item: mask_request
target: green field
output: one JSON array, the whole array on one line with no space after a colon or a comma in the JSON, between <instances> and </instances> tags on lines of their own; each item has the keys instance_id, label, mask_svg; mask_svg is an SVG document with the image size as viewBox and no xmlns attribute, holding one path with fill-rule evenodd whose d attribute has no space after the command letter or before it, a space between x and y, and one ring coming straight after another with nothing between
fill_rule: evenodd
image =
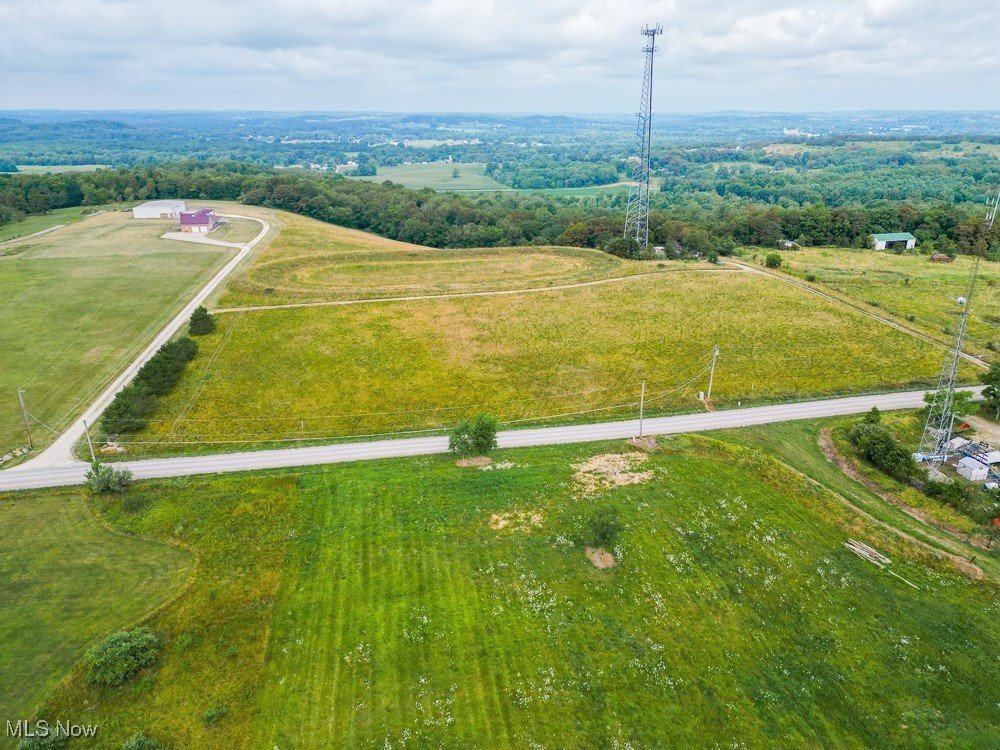
<instances>
[{"instance_id":1,"label":"green field","mask_svg":"<svg viewBox=\"0 0 1000 750\"><path fill-rule=\"evenodd\" d=\"M719 266L693 262L648 263L624 260L600 251L583 248L535 247L443 250L400 242L278 211L277 216L283 227L280 234L259 254L254 264L235 277L218 303L222 308L307 302L431 295L549 287L640 274L695 270L719 270Z\"/></svg>"},{"instance_id":2,"label":"green field","mask_svg":"<svg viewBox=\"0 0 1000 750\"><path fill-rule=\"evenodd\" d=\"M93 164L85 164L81 165L16 165L20 173L29 173L52 174L67 172L91 172L109 167L109 165Z\"/></svg>"},{"instance_id":3,"label":"green field","mask_svg":"<svg viewBox=\"0 0 1000 750\"><path fill-rule=\"evenodd\" d=\"M123 437L125 443L179 443L176 450L204 446L365 435L450 426L461 417L488 409L504 420L548 419L579 411L592 418L619 418L636 414L640 380L646 380L648 412L701 408L696 394L707 387L711 349L717 342L722 349L712 397L719 407L910 386L923 387L934 382L944 350L843 307L760 274L740 273L675 273L545 293L255 311L218 315L219 330L201 339L201 350L174 391L164 399L152 425L139 435ZM161 445L130 445L129 456L165 448Z\"/></svg>"},{"instance_id":4,"label":"green field","mask_svg":"<svg viewBox=\"0 0 1000 750\"><path fill-rule=\"evenodd\" d=\"M924 255L827 248L810 248L799 251L780 252L787 269L803 279L808 272L814 274L818 283L866 305L874 312L886 312L940 340L950 340L950 332L956 327L958 305L955 299L964 294L972 259L962 256L953 263L933 263ZM987 354L987 343L1000 344L1000 335L997 328L1000 320L1000 264L983 260L968 329L972 353Z\"/></svg>"},{"instance_id":5,"label":"green field","mask_svg":"<svg viewBox=\"0 0 1000 750\"><path fill-rule=\"evenodd\" d=\"M13 718L28 717L64 674L70 671L87 647L117 628L128 627L178 591L193 570L192 555L175 547L116 534L101 525L78 493L55 494L29 499L13 496L0 499L0 647L0 715Z\"/></svg>"},{"instance_id":6,"label":"green field","mask_svg":"<svg viewBox=\"0 0 1000 750\"><path fill-rule=\"evenodd\" d=\"M625 475L579 473L581 464L613 466L616 455L636 450L620 442L501 451L495 470L461 469L447 456L322 467L297 472L146 482L132 490L146 502L126 513L120 499L98 503L105 520L123 532L188 544L200 559L193 585L149 622L164 644L156 664L120 688L96 688L76 669L47 702L41 716L69 716L103 727L94 748L116 748L139 729L175 747L252 748L379 747L829 747L848 748L991 747L1000 743L999 695L993 653L1000 602L995 584L969 582L945 562L858 513L842 498L788 470L766 455L699 438L677 437L647 458L625 456ZM626 528L613 546L617 567L598 571L583 554L595 508L615 506ZM892 570L919 587L915 590L845 550L847 537L861 539L893 558ZM760 428L740 441L784 445L793 434ZM798 451L798 467L808 474L821 470L810 451ZM225 707L226 716L214 724L201 718L209 707ZM841 477L839 492L859 488ZM46 501L19 494L24 506Z\"/></svg>"},{"instance_id":7,"label":"green field","mask_svg":"<svg viewBox=\"0 0 1000 750\"><path fill-rule=\"evenodd\" d=\"M25 387L29 411L48 427L33 421L33 436L42 445L67 426L125 366L233 253L229 249L161 240L166 222L134 221L129 213L117 211L97 215L46 235L0 248L0 299L0 411L0 451L4 452L27 442L15 388Z\"/></svg>"},{"instance_id":8,"label":"green field","mask_svg":"<svg viewBox=\"0 0 1000 750\"><path fill-rule=\"evenodd\" d=\"M0 226L0 242L7 242L14 239L39 232L61 224L70 224L87 218L90 214L84 211L91 212L102 209L102 207L72 208L56 209L45 214L30 215L20 222ZM5 254L9 246L0 246L0 255Z\"/></svg>"},{"instance_id":9,"label":"green field","mask_svg":"<svg viewBox=\"0 0 1000 750\"><path fill-rule=\"evenodd\" d=\"M511 188L485 175L485 163L461 163L433 162L393 166L379 167L376 175L356 178L379 183L388 180L408 188L416 189L431 188L438 191L475 192L509 191ZM453 177L453 172L456 168L459 172L459 177Z\"/></svg>"}]
</instances>

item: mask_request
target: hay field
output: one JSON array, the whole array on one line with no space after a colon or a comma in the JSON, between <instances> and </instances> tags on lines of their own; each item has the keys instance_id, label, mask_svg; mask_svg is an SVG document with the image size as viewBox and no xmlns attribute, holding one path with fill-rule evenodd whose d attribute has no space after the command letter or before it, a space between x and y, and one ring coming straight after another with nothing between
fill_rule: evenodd
<instances>
[{"instance_id":1,"label":"hay field","mask_svg":"<svg viewBox=\"0 0 1000 750\"><path fill-rule=\"evenodd\" d=\"M278 211L283 229L249 268L233 279L217 305L222 308L355 299L362 299L535 288L592 281L600 279L639 274L697 270L719 270L718 266L701 263L627 261L596 250L576 248L525 247L511 248L441 250L404 243Z\"/></svg>"},{"instance_id":2,"label":"hay field","mask_svg":"<svg viewBox=\"0 0 1000 750\"><path fill-rule=\"evenodd\" d=\"M612 748L693 747L993 747L999 742L995 670L989 661L1000 604L994 584L969 582L945 562L860 515L845 500L789 471L764 453L738 451L713 441L679 437L646 459L631 459L633 484L605 483L588 495L575 466L604 464L636 449L618 442L500 451L494 470L461 469L447 456L368 462L281 472L145 482L134 490L150 501L138 512L126 512L119 497L98 503L103 516L118 530L155 539L181 540L199 555L193 586L149 623L164 644L155 666L118 689L90 686L77 668L47 702L45 713L101 724L96 747L114 750L139 729L171 747L253 748L380 747ZM585 556L591 513L604 506L617 507L624 529L612 547L617 566L598 571ZM846 537L860 538L893 558L893 570L919 587L916 591L844 549ZM201 718L212 707L227 710L215 724ZM500 529L495 518L532 518Z\"/></svg>"},{"instance_id":3,"label":"hay field","mask_svg":"<svg viewBox=\"0 0 1000 750\"><path fill-rule=\"evenodd\" d=\"M438 191L467 192L511 191L509 187L484 174L485 163L459 163L433 162L383 167L379 167L377 175L352 178L380 183L387 180L399 185L414 189L431 188ZM453 177L454 169L459 169L459 177Z\"/></svg>"},{"instance_id":4,"label":"hay field","mask_svg":"<svg viewBox=\"0 0 1000 750\"><path fill-rule=\"evenodd\" d=\"M924 255L828 248L808 248L800 251L784 251L779 253L790 272L803 279L808 272L816 275L816 282L868 306L873 312L888 313L940 340L948 340L957 323L957 297L963 294L972 262L970 258L961 255L952 263L933 263ZM968 337L972 354L989 355L986 344L1000 344L1000 264L983 260L968 326Z\"/></svg>"},{"instance_id":5,"label":"hay field","mask_svg":"<svg viewBox=\"0 0 1000 750\"><path fill-rule=\"evenodd\" d=\"M504 420L545 418L597 409L578 418L608 418L634 414L641 380L647 380L648 412L700 407L696 395L708 385L707 367L714 344L722 346L713 395L717 407L932 384L939 370L943 349L772 278L750 273L677 274L632 279L625 282L535 294L284 309L219 315L219 330L201 339L201 351L146 431L125 440L216 444L351 436L450 426L461 417L488 409ZM152 448L132 445L132 455Z\"/></svg>"},{"instance_id":6,"label":"hay field","mask_svg":"<svg viewBox=\"0 0 1000 750\"><path fill-rule=\"evenodd\" d=\"M94 216L49 234L0 248L0 395L0 452L26 443L16 387L26 387L29 411L55 431L65 428L191 297L194 291L232 256L232 249L159 240L167 222L134 221L129 213L117 211ZM33 422L33 435L42 446L54 437L48 428Z\"/></svg>"}]
</instances>

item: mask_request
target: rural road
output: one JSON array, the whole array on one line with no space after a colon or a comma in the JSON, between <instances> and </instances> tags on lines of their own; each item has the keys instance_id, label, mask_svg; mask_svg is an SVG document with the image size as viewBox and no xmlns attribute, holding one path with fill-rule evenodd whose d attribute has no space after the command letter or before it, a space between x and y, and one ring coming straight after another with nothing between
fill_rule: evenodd
<instances>
[{"instance_id":1,"label":"rural road","mask_svg":"<svg viewBox=\"0 0 1000 750\"><path fill-rule=\"evenodd\" d=\"M286 468L321 464L445 453L449 439L445 436L428 437L197 456L141 460L116 464L129 469L138 479L159 478L263 469ZM796 420L863 413L876 406L881 410L920 408L923 404L924 390L898 393L860 396L645 419L644 430L645 435L696 432ZM500 448L533 446L628 438L638 435L638 419L593 424L504 431L498 434ZM61 464L41 464L30 462L0 473L0 491L83 484L87 464L68 458ZM983 388L974 388L978 398Z\"/></svg>"},{"instance_id":2,"label":"rural road","mask_svg":"<svg viewBox=\"0 0 1000 750\"><path fill-rule=\"evenodd\" d=\"M75 422L46 449L17 468L30 471L44 471L53 467L63 466L74 461L72 450L85 433L84 421L89 425L95 424L100 415L120 390L130 383L143 365L188 322L192 313L227 277L249 254L254 247L266 236L270 229L270 224L263 219L233 214L220 214L229 218L238 218L257 222L262 225L261 231L250 241L239 246L239 251L191 300L150 343L134 361L116 378L79 419Z\"/></svg>"}]
</instances>

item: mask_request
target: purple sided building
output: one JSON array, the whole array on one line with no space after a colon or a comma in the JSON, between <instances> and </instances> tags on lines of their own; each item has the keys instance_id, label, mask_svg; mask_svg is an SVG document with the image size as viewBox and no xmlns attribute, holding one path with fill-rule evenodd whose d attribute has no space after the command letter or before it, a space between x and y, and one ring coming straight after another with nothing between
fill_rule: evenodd
<instances>
[{"instance_id":1,"label":"purple sided building","mask_svg":"<svg viewBox=\"0 0 1000 750\"><path fill-rule=\"evenodd\" d=\"M211 209L204 208L193 211L180 213L181 232L207 233L212 231L222 223L222 219L215 214Z\"/></svg>"}]
</instances>

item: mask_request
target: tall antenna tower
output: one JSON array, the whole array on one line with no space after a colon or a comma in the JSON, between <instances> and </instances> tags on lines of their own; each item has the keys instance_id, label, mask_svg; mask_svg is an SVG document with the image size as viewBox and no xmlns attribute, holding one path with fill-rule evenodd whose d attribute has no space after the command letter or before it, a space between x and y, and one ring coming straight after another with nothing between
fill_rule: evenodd
<instances>
[{"instance_id":1,"label":"tall antenna tower","mask_svg":"<svg viewBox=\"0 0 1000 750\"><path fill-rule=\"evenodd\" d=\"M644 26L640 32L647 41L643 51L645 55L645 69L637 119L636 134L638 150L638 160L633 170L628 202L623 237L634 237L644 251L648 245L648 211L650 176L649 162L652 112L652 87L654 54L657 49L655 42L655 37L664 31L659 23L652 27Z\"/></svg>"},{"instance_id":2,"label":"tall antenna tower","mask_svg":"<svg viewBox=\"0 0 1000 750\"><path fill-rule=\"evenodd\" d=\"M982 253L977 250L966 285L965 294L957 299L960 308L958 325L954 344L947 355L929 411L917 457L928 464L932 472L937 471L942 463L948 459L948 443L952 438L954 413L953 408L955 388L973 295ZM1000 191L996 197L987 201L988 210L984 222L984 234L988 234L993 226L1000 201Z\"/></svg>"}]
</instances>

